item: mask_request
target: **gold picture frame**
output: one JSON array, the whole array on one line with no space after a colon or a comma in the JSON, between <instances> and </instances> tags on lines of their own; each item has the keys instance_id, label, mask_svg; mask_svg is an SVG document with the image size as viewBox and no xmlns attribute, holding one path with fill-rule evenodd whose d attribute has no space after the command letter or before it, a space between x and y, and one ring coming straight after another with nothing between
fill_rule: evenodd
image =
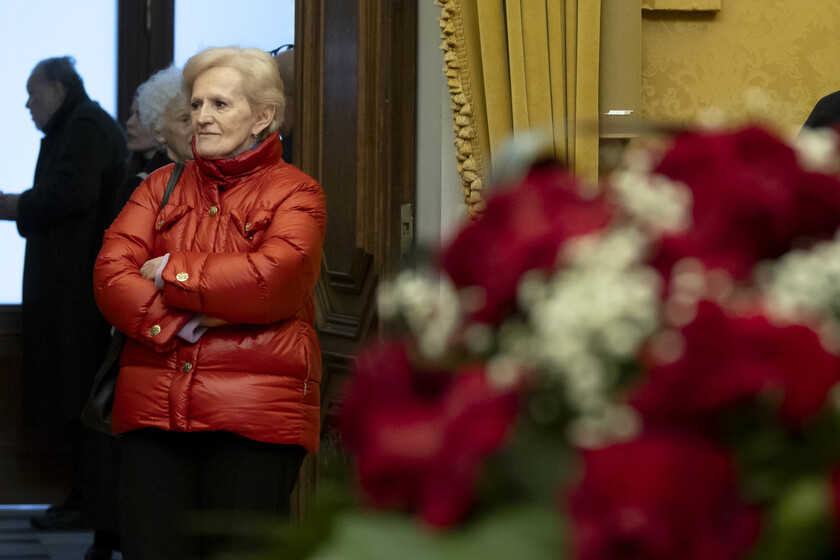
<instances>
[{"instance_id":1,"label":"gold picture frame","mask_svg":"<svg viewBox=\"0 0 840 560\"><path fill-rule=\"evenodd\" d=\"M646 11L721 11L722 0L642 0L642 9Z\"/></svg>"}]
</instances>

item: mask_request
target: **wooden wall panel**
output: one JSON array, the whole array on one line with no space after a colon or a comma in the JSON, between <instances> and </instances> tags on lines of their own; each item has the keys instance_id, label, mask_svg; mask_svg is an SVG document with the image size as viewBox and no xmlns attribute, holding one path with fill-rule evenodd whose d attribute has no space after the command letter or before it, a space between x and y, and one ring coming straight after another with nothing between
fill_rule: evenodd
<instances>
[{"instance_id":1,"label":"wooden wall panel","mask_svg":"<svg viewBox=\"0 0 840 560\"><path fill-rule=\"evenodd\" d=\"M355 352L376 332L375 293L379 279L391 275L400 264L400 205L414 203L415 165L416 0L296 0L296 79L295 152L297 165L321 183L327 196L328 222L321 277L316 287L317 327L322 349L322 400L323 436L329 440L342 384L352 368ZM318 479L318 457L309 457L304 465L292 505L295 515L303 517Z\"/></svg>"},{"instance_id":2,"label":"wooden wall panel","mask_svg":"<svg viewBox=\"0 0 840 560\"><path fill-rule=\"evenodd\" d=\"M400 259L400 205L414 203L415 145L416 1L374 0L298 0L298 47L296 51L299 82L295 139L300 167L321 182L327 196L328 226L321 277L316 290L319 335L323 351L324 381L322 389L325 416L328 424L341 381L349 370L356 350L376 330L375 293L377 282L397 270Z\"/></svg>"}]
</instances>

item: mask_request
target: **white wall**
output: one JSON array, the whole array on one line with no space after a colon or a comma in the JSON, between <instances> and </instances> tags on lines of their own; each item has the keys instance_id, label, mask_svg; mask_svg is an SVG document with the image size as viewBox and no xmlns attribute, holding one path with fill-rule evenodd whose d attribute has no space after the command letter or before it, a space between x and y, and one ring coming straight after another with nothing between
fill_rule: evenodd
<instances>
[{"instance_id":1,"label":"white wall","mask_svg":"<svg viewBox=\"0 0 840 560\"><path fill-rule=\"evenodd\" d=\"M457 168L452 116L448 91L444 80L443 65L443 51L439 50L440 38L440 29L437 19L441 10L430 0L421 0L418 4L417 147L417 188L415 220L415 234L419 246L435 247L450 237L458 226L467 220L467 209L463 199Z\"/></svg>"}]
</instances>

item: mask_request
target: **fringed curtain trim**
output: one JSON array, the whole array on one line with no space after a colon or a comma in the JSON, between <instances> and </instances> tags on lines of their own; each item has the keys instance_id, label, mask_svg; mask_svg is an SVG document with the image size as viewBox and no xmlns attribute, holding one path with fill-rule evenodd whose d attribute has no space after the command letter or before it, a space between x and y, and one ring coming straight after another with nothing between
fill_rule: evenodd
<instances>
[{"instance_id":1,"label":"fringed curtain trim","mask_svg":"<svg viewBox=\"0 0 840 560\"><path fill-rule=\"evenodd\" d=\"M473 108L471 86L468 71L466 51L460 5L453 0L435 0L436 5L441 7L440 25L442 42L440 48L444 51L445 73L452 103L451 107L453 114L455 138L454 144L458 163L458 171L461 178L462 190L470 217L474 218L481 214L485 207L483 196L483 172L484 168Z\"/></svg>"}]
</instances>

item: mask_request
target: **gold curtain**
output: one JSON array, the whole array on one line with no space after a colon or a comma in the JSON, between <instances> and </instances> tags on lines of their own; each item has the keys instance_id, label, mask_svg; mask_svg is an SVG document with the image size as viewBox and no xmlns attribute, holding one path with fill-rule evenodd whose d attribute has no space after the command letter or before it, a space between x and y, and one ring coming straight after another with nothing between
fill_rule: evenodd
<instances>
[{"instance_id":1,"label":"gold curtain","mask_svg":"<svg viewBox=\"0 0 840 560\"><path fill-rule=\"evenodd\" d=\"M440 20L445 56L447 83L450 90L456 137L455 143L464 193L472 217L483 211L482 192L484 181L492 172L494 150L498 150L511 135L531 131L544 131L553 141L554 156L563 161L576 173L591 180L597 177L598 145L598 82L600 31L600 0L435 0L442 9Z\"/></svg>"}]
</instances>

